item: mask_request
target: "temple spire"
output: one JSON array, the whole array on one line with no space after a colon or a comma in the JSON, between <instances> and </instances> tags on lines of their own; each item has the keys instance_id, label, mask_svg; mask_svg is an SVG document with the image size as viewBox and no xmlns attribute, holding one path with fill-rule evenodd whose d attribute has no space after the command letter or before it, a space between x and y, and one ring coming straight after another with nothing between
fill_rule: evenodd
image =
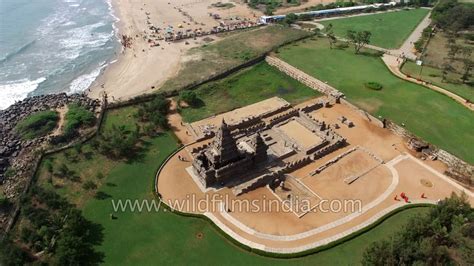
<instances>
[{"instance_id":1,"label":"temple spire","mask_svg":"<svg viewBox=\"0 0 474 266\"><path fill-rule=\"evenodd\" d=\"M238 149L235 141L231 134L231 132L227 124L223 118L221 126L217 132L215 138L213 142L213 146L216 156L216 163L224 164L235 159L239 156Z\"/></svg>"}]
</instances>

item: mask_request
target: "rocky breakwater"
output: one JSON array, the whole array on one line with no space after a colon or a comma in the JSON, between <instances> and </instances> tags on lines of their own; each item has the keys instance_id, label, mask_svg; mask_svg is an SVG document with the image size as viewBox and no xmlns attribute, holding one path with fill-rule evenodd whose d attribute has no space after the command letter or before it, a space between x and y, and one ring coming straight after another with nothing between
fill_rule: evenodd
<instances>
[{"instance_id":1,"label":"rocky breakwater","mask_svg":"<svg viewBox=\"0 0 474 266\"><path fill-rule=\"evenodd\" d=\"M15 127L21 120L30 115L40 111L57 109L65 106L71 103L76 103L97 114L100 104L99 100L89 98L82 94L77 94L69 95L63 93L38 96L31 97L17 103L4 110L0 110L0 187L1 191L7 198L12 199L19 195L22 190L33 173L34 167L34 162L38 157L38 152L34 152L39 148L50 141L48 136L29 140L22 139L16 131Z\"/></svg>"}]
</instances>

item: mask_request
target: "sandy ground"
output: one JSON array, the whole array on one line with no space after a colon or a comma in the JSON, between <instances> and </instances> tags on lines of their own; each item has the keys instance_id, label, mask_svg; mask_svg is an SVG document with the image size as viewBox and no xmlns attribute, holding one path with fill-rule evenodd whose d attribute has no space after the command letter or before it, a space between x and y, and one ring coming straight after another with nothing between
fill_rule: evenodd
<instances>
[{"instance_id":1,"label":"sandy ground","mask_svg":"<svg viewBox=\"0 0 474 266\"><path fill-rule=\"evenodd\" d=\"M170 107L170 111L168 115L168 121L170 125L170 127L178 138L183 144L188 144L194 142L194 139L188 131L188 130L185 125L181 116L178 112L177 109L177 102L173 100L172 99Z\"/></svg>"},{"instance_id":2,"label":"sandy ground","mask_svg":"<svg viewBox=\"0 0 474 266\"><path fill-rule=\"evenodd\" d=\"M342 124L336 131L348 140L349 145L289 174L304 184L305 188L299 188L293 192L311 199L312 204L318 204L318 198L329 200L360 200L363 208L370 206L363 212L353 216L354 211L350 209L334 212L311 211L299 218L293 211L284 211L282 200L287 194L277 196L267 186L257 189L237 197L227 188L202 192L184 168L191 166L191 156L189 151L204 143L197 143L187 147L172 158L164 167L158 178L158 189L164 200L179 200L190 203L205 199L207 209L200 209L190 205L180 210L198 213L209 212L231 231L249 241L271 248L292 248L314 243L352 229L371 219L381 211L404 202L393 198L403 192L412 200L422 200L422 194L429 200L434 201L447 197L453 192L460 193L461 188L441 174L446 167L441 163L434 161L421 161L415 158L405 146L403 139L369 122L347 105L339 104L315 111L310 114L330 125L341 122L337 119L343 115L356 124L352 129ZM354 146L363 147L384 160L385 164L380 164L364 151L358 150L348 155L316 176L308 175L316 168ZM371 170L349 185L343 181L348 176L367 171ZM259 210L239 206L244 202L254 202L258 202ZM293 238L295 234L304 234L304 237L284 240L278 240L279 236ZM221 206L209 199L213 199L226 201ZM178 155L186 157L187 161L178 160ZM474 205L474 197L470 196L469 201ZM292 183L288 183L288 188L292 188ZM267 204L265 210L263 201ZM313 198L312 193L318 195Z\"/></svg>"},{"instance_id":3,"label":"sandy ground","mask_svg":"<svg viewBox=\"0 0 474 266\"><path fill-rule=\"evenodd\" d=\"M336 1L334 0L306 0L308 1L302 3L301 5L297 6L288 7L280 8L275 12L273 13L278 14L286 14L292 12L301 12L306 11L303 9L307 8L321 4L325 5Z\"/></svg>"},{"instance_id":4,"label":"sandy ground","mask_svg":"<svg viewBox=\"0 0 474 266\"><path fill-rule=\"evenodd\" d=\"M92 85L89 91L89 95L98 98L104 91L108 94L111 101L123 100L156 90L168 79L178 73L183 56L190 48L198 46L204 43L200 37L196 40L189 40L187 45L184 41L177 43L168 43L164 41L156 41L160 45L152 47L149 41L151 34L149 27L153 26L163 29L171 26L175 29L184 30L201 28L206 30L218 25L220 21L229 21L236 17L254 20L261 15L256 11L251 10L245 5L236 3L235 7L227 9L215 8L210 5L216 1L203 0L113 0L113 6L120 21L118 25L119 33L132 37L132 45L117 56L117 61L105 70ZM218 13L223 19L217 20L209 16L209 13Z\"/></svg>"},{"instance_id":5,"label":"sandy ground","mask_svg":"<svg viewBox=\"0 0 474 266\"><path fill-rule=\"evenodd\" d=\"M234 124L241 121L243 119L252 116L257 116L274 111L282 107L289 105L289 103L283 99L277 97L273 97L263 101L236 109L232 111L217 115L198 121L189 124L190 131L198 138L204 136L204 132L209 129L215 129L219 127L223 119L229 124Z\"/></svg>"},{"instance_id":6,"label":"sandy ground","mask_svg":"<svg viewBox=\"0 0 474 266\"><path fill-rule=\"evenodd\" d=\"M278 127L291 139L295 139L297 143L305 149L306 149L316 144L322 143L322 139L297 121L291 121Z\"/></svg>"}]
</instances>

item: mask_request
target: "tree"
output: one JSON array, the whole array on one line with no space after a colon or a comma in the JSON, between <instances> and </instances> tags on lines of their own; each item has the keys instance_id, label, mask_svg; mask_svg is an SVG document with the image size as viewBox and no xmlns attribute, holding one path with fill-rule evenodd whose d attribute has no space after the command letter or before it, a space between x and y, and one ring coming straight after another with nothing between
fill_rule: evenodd
<instances>
[{"instance_id":1,"label":"tree","mask_svg":"<svg viewBox=\"0 0 474 266\"><path fill-rule=\"evenodd\" d=\"M15 265L23 265L28 262L28 257L26 253L21 249L14 244L9 238L6 239L0 242L0 265L6 265L4 266Z\"/></svg>"},{"instance_id":2,"label":"tree","mask_svg":"<svg viewBox=\"0 0 474 266\"><path fill-rule=\"evenodd\" d=\"M140 121L150 121L156 116L160 116L165 118L166 120L166 115L168 114L170 105L170 101L163 96L161 95L157 95L152 101L141 106L140 107L136 115L139 117Z\"/></svg>"},{"instance_id":3,"label":"tree","mask_svg":"<svg viewBox=\"0 0 474 266\"><path fill-rule=\"evenodd\" d=\"M85 219L82 215L80 211L74 209L67 215L67 220L60 235L57 245L55 256L58 265L96 265L103 261L103 254L98 253L95 251L93 246L98 242L92 230L93 224Z\"/></svg>"},{"instance_id":4,"label":"tree","mask_svg":"<svg viewBox=\"0 0 474 266\"><path fill-rule=\"evenodd\" d=\"M361 49L366 45L370 43L371 33L372 32L366 31L360 31L348 30L347 33L347 37L352 44L354 44L355 52L357 55Z\"/></svg>"},{"instance_id":5,"label":"tree","mask_svg":"<svg viewBox=\"0 0 474 266\"><path fill-rule=\"evenodd\" d=\"M413 217L401 230L393 235L390 242L385 240L373 243L365 250L362 261L362 265L468 265L472 260L473 234L469 233L471 230L463 230L463 228L474 228L474 212L467 200L466 195L458 196L453 193L450 198L445 199L430 209L426 215Z\"/></svg>"},{"instance_id":6,"label":"tree","mask_svg":"<svg viewBox=\"0 0 474 266\"><path fill-rule=\"evenodd\" d=\"M139 137L136 130L128 130L124 125L117 126L114 124L109 128L104 130L101 134L99 138L99 148L100 152L104 154L113 158L120 158L127 157L133 155L136 150L136 145L139 139Z\"/></svg>"},{"instance_id":7,"label":"tree","mask_svg":"<svg viewBox=\"0 0 474 266\"><path fill-rule=\"evenodd\" d=\"M89 180L90 181L86 181L83 185L82 187L86 190L92 190L97 188L97 186L93 181Z\"/></svg>"},{"instance_id":8,"label":"tree","mask_svg":"<svg viewBox=\"0 0 474 266\"><path fill-rule=\"evenodd\" d=\"M442 81L446 81L446 76L447 78L448 73L454 70L453 66L452 66L450 61L446 61L443 65L442 70Z\"/></svg>"},{"instance_id":9,"label":"tree","mask_svg":"<svg viewBox=\"0 0 474 266\"><path fill-rule=\"evenodd\" d=\"M289 26L290 25L294 23L298 20L298 16L297 15L293 13L290 13L286 15L284 21L283 19L283 23Z\"/></svg>"},{"instance_id":10,"label":"tree","mask_svg":"<svg viewBox=\"0 0 474 266\"><path fill-rule=\"evenodd\" d=\"M327 35L329 42L330 48L331 50L336 43L337 43L337 39L335 35L334 34L333 29L333 25L330 23L325 29L326 37Z\"/></svg>"},{"instance_id":11,"label":"tree","mask_svg":"<svg viewBox=\"0 0 474 266\"><path fill-rule=\"evenodd\" d=\"M3 208L5 208L9 206L10 204L10 203L9 199L4 196L0 193L0 209Z\"/></svg>"},{"instance_id":12,"label":"tree","mask_svg":"<svg viewBox=\"0 0 474 266\"><path fill-rule=\"evenodd\" d=\"M185 90L181 92L180 91L179 100L179 101L183 101L187 103L189 105L193 107L197 107L201 102L201 100L200 100L195 92L196 91L189 90Z\"/></svg>"},{"instance_id":13,"label":"tree","mask_svg":"<svg viewBox=\"0 0 474 266\"><path fill-rule=\"evenodd\" d=\"M470 58L470 57L472 53L472 48L470 47L464 47L461 49L461 53L463 58L463 74L461 78L462 82L465 83L468 81L471 76L471 71L474 65L474 63Z\"/></svg>"},{"instance_id":14,"label":"tree","mask_svg":"<svg viewBox=\"0 0 474 266\"><path fill-rule=\"evenodd\" d=\"M449 43L447 44L447 48L449 49L448 53L448 57L450 60L454 60L457 54L461 51L462 51L462 47L454 42L455 43Z\"/></svg>"},{"instance_id":15,"label":"tree","mask_svg":"<svg viewBox=\"0 0 474 266\"><path fill-rule=\"evenodd\" d=\"M469 59L464 59L463 62L463 74L461 77L462 82L465 83L470 79L471 75L472 68L474 67L474 61L473 61Z\"/></svg>"},{"instance_id":16,"label":"tree","mask_svg":"<svg viewBox=\"0 0 474 266\"><path fill-rule=\"evenodd\" d=\"M388 265L395 265L392 263L388 263L387 259L392 257L391 246L389 242L387 241L379 241L381 242L376 242L369 246L366 250L363 255L362 264L367 266L372 265L381 265L379 266Z\"/></svg>"},{"instance_id":17,"label":"tree","mask_svg":"<svg viewBox=\"0 0 474 266\"><path fill-rule=\"evenodd\" d=\"M60 165L57 171L57 175L62 178L64 178L71 174L71 172L67 165L63 163L63 164Z\"/></svg>"}]
</instances>

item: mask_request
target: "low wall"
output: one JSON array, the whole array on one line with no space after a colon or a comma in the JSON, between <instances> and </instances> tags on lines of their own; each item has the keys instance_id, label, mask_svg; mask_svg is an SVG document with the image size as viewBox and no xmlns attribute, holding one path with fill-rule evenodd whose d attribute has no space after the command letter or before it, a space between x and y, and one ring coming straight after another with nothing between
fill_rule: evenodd
<instances>
[{"instance_id":1,"label":"low wall","mask_svg":"<svg viewBox=\"0 0 474 266\"><path fill-rule=\"evenodd\" d=\"M344 99L340 99L340 102L348 106L352 109L356 111L366 120L374 124L379 127L384 128L384 123L380 120L367 112L352 104L346 100Z\"/></svg>"},{"instance_id":2,"label":"low wall","mask_svg":"<svg viewBox=\"0 0 474 266\"><path fill-rule=\"evenodd\" d=\"M437 149L435 153L438 159L448 165L448 170L444 172L448 176L462 183L470 186L474 186L474 166L471 165L463 161L457 157L453 155L448 152L441 149Z\"/></svg>"},{"instance_id":3,"label":"low wall","mask_svg":"<svg viewBox=\"0 0 474 266\"><path fill-rule=\"evenodd\" d=\"M470 165L454 155L431 144L428 145L433 149L432 155L436 156L438 160L444 163L448 166L448 170L445 171L445 174L458 181L469 186L474 186L474 166ZM406 129L400 126L389 120L385 120L385 124L387 129L400 136L406 139L420 139Z\"/></svg>"},{"instance_id":4,"label":"low wall","mask_svg":"<svg viewBox=\"0 0 474 266\"><path fill-rule=\"evenodd\" d=\"M43 150L41 147L36 150L39 154L32 163L33 167L31 167L31 173L25 187L22 192L22 195L26 195L29 191L34 181L44 156L50 155L70 148L79 143L84 143L91 139L98 134L102 125L105 112L107 108L107 101L105 97L102 100L101 109L98 117L97 122L93 130L87 134L83 136L77 140L60 147L47 150ZM4 233L0 235L0 240L6 237L15 224L19 216L21 208L19 201L21 200L22 196L19 196L14 209L10 216L10 220L8 221L7 226Z\"/></svg>"},{"instance_id":5,"label":"low wall","mask_svg":"<svg viewBox=\"0 0 474 266\"><path fill-rule=\"evenodd\" d=\"M291 65L278 58L271 56L267 56L265 59L266 62L280 70L280 71L297 80L309 87L322 93L328 95L338 98L344 96L341 92L327 84L311 76Z\"/></svg>"}]
</instances>

